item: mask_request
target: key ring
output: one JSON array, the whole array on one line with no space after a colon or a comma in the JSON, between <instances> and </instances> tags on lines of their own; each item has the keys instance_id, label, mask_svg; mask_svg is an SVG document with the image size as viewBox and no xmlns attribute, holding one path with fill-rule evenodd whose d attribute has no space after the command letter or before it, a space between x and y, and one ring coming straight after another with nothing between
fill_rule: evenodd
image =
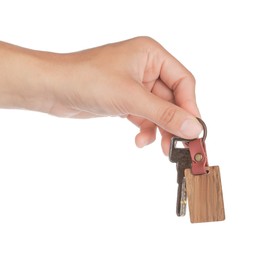
<instances>
[{"instance_id":1,"label":"key ring","mask_svg":"<svg viewBox=\"0 0 269 260\"><path fill-rule=\"evenodd\" d=\"M202 126L203 128L203 137L202 138L203 142L205 142L207 135L207 129L206 125L202 119L197 117L196 118Z\"/></svg>"}]
</instances>

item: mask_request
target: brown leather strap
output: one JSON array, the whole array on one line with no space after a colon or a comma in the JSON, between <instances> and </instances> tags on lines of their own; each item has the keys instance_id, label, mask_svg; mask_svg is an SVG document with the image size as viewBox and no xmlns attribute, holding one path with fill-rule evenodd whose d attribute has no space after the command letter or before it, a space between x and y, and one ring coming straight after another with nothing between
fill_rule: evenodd
<instances>
[{"instance_id":1,"label":"brown leather strap","mask_svg":"<svg viewBox=\"0 0 269 260\"><path fill-rule=\"evenodd\" d=\"M192 173L195 174L205 174L207 173L206 168L208 166L208 162L206 150L205 143L203 138L200 138L190 141L188 144L192 161Z\"/></svg>"}]
</instances>

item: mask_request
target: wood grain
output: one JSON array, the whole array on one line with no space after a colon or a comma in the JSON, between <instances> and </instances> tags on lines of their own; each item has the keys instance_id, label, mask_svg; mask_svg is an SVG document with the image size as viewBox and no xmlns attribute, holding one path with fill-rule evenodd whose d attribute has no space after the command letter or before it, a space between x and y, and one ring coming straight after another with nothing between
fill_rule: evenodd
<instances>
[{"instance_id":1,"label":"wood grain","mask_svg":"<svg viewBox=\"0 0 269 260\"><path fill-rule=\"evenodd\" d=\"M206 222L215 221L221 221L225 219L224 205L221 181L219 167L217 166L207 167L208 174L198 175L194 175L191 173L191 169L186 169L185 171L187 194L189 207L190 217L192 223Z\"/></svg>"}]
</instances>

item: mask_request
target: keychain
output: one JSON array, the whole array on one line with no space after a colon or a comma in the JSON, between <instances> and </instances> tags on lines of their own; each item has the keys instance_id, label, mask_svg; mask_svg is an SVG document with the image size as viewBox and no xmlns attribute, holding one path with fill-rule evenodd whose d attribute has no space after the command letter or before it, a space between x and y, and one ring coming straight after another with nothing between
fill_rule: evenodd
<instances>
[{"instance_id":1,"label":"keychain","mask_svg":"<svg viewBox=\"0 0 269 260\"><path fill-rule=\"evenodd\" d=\"M189 140L178 137L174 137L171 139L169 156L170 161L177 164L177 180L178 184L177 205L177 209L176 211L178 216L184 216L186 212L186 206L188 201L190 219L192 223L217 221L221 221L225 219L224 205L219 166L208 166L208 160L206 150L205 142L207 134L207 129L205 124L199 117L197 119L203 127L203 137L197 139ZM182 142L185 148L177 148L177 142Z\"/></svg>"}]
</instances>

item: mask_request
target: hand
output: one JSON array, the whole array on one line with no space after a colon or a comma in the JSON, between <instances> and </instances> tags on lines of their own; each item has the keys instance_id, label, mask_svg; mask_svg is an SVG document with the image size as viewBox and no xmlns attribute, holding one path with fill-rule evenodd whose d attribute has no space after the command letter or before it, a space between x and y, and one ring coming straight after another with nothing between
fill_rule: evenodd
<instances>
[{"instance_id":1,"label":"hand","mask_svg":"<svg viewBox=\"0 0 269 260\"><path fill-rule=\"evenodd\" d=\"M24 93L20 93L25 103L28 99L28 104L20 105L29 109L37 110L62 117L85 118L104 116L119 116L126 117L133 123L139 127L140 131L135 140L138 147L142 147L153 142L156 137L156 128L158 127L162 136L162 146L164 153L168 154L170 139L172 134L188 139L197 137L202 130L201 126L195 118L199 113L195 99L195 80L191 73L178 61L165 50L159 43L148 37L140 37L129 40L69 54L57 54L33 51L22 49L17 51L33 59L28 58L28 63L24 64L24 70L29 71L33 64L39 69L39 73L33 74L34 78L24 89Z\"/></svg>"}]
</instances>

